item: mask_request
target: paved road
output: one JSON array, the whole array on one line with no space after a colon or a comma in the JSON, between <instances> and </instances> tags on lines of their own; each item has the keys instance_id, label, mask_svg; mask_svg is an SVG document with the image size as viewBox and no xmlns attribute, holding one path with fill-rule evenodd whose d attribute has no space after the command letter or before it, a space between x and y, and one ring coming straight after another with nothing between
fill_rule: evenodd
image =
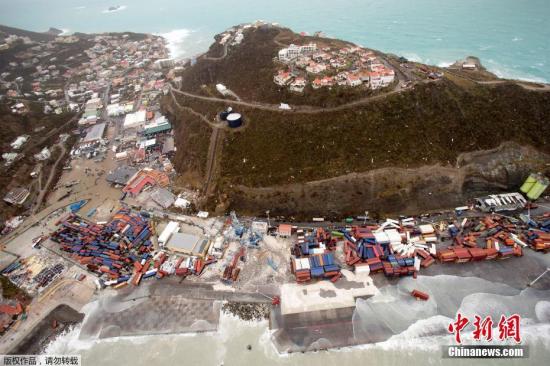
<instances>
[{"instance_id":1,"label":"paved road","mask_svg":"<svg viewBox=\"0 0 550 366\"><path fill-rule=\"evenodd\" d=\"M479 81L462 74L454 72L454 70L450 69L444 69L444 71L457 77L459 77L481 85L497 85L509 83L513 83L522 87L525 89L533 91L540 91L545 92L550 91L550 84L538 83L534 83L541 86L532 85L534 84L520 81L522 80L510 80L504 79L484 81Z\"/></svg>"},{"instance_id":2,"label":"paved road","mask_svg":"<svg viewBox=\"0 0 550 366\"><path fill-rule=\"evenodd\" d=\"M224 45L223 52L222 56L216 57L211 57L204 55L202 58L206 60L218 61L223 59L227 56L228 52L228 47L230 43L234 40L235 35L231 36Z\"/></svg>"},{"instance_id":3,"label":"paved road","mask_svg":"<svg viewBox=\"0 0 550 366\"><path fill-rule=\"evenodd\" d=\"M298 106L292 106L293 109L289 110L280 109L278 105L257 102L235 101L231 101L226 99L214 97L208 97L175 89L171 84L170 86L170 90L175 93L199 100L214 102L219 102L227 104L237 105L274 112L302 114L314 114L339 111L348 109L367 104L371 102L385 98L391 95L400 93L412 89L412 87L400 88L373 96L368 96L361 99L334 107L328 107ZM423 82L437 82L434 80L427 80Z\"/></svg>"}]
</instances>

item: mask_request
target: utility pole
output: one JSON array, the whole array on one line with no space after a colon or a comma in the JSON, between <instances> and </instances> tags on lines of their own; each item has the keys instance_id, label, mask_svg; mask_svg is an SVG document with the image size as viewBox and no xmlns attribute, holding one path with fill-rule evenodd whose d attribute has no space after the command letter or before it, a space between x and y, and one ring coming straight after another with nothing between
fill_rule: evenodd
<instances>
[{"instance_id":1,"label":"utility pole","mask_svg":"<svg viewBox=\"0 0 550 366\"><path fill-rule=\"evenodd\" d=\"M268 223L268 227L272 226L270 224L270 220L269 216L270 210L266 210L267 219Z\"/></svg>"},{"instance_id":2,"label":"utility pole","mask_svg":"<svg viewBox=\"0 0 550 366\"><path fill-rule=\"evenodd\" d=\"M367 211L363 212L365 213L363 226L367 225L366 224L366 222L368 215L369 212Z\"/></svg>"}]
</instances>

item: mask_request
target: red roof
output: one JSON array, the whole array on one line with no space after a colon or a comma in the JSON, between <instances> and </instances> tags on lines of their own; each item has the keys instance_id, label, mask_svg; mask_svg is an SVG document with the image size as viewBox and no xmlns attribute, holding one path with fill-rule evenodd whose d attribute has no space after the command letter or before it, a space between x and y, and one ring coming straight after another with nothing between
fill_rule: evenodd
<instances>
[{"instance_id":1,"label":"red roof","mask_svg":"<svg viewBox=\"0 0 550 366\"><path fill-rule=\"evenodd\" d=\"M292 226L289 224L280 224L278 229L279 235L288 236L290 236L292 231Z\"/></svg>"},{"instance_id":2,"label":"red roof","mask_svg":"<svg viewBox=\"0 0 550 366\"><path fill-rule=\"evenodd\" d=\"M21 304L19 303L18 302L17 306L13 306L7 305L4 304L0 305L0 313L5 313L9 315L17 315L21 313L22 313L23 309Z\"/></svg>"}]
</instances>

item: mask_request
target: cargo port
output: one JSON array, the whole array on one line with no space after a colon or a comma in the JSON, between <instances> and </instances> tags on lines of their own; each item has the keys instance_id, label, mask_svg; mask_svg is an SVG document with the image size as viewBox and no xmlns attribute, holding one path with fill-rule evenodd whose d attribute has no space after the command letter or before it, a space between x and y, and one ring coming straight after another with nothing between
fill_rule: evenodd
<instances>
[{"instance_id":1,"label":"cargo port","mask_svg":"<svg viewBox=\"0 0 550 366\"><path fill-rule=\"evenodd\" d=\"M443 298L440 282L448 275L506 284L516 289L546 290L539 298L549 299L550 277L545 271L550 265L550 202L547 195L548 178L539 173L525 174L524 184L515 191L476 197L453 209L410 216L372 217L366 212L330 221L319 215L299 222L289 217L249 217L230 210L224 214L205 211L204 199L209 195L215 163L219 131L241 131L251 125L248 117L228 108L207 124L213 128L207 159L206 187L197 190L181 184L172 162L177 151L171 123L161 110L160 101L181 80L175 75L189 63L167 59L164 41L152 36L133 41L121 35L101 35L87 52L92 60L74 68L88 77L88 83L67 83L63 98L76 104L80 118L74 133L76 137L55 187L42 190L28 215L10 217L3 229L0 271L6 288L17 287L19 296L2 298L0 353L6 354L33 337L33 330L62 305L84 314L80 338L96 340L114 337L205 332L217 332L223 307L243 319L268 318L272 333L270 339L280 353L311 351L387 340L396 333L397 326L374 316L381 306L380 295L396 306L386 312L407 318L400 306L430 313L434 300ZM11 205L22 203L31 196L27 189L12 190L4 200ZM230 47L237 47L250 24L232 29L225 40L234 39ZM370 328L357 326L357 317L369 320ZM239 98L220 84L218 91L232 96L243 105ZM410 325L416 312L411 315L398 326ZM131 56L117 53L122 46ZM88 75L90 62L97 70Z\"/></svg>"}]
</instances>

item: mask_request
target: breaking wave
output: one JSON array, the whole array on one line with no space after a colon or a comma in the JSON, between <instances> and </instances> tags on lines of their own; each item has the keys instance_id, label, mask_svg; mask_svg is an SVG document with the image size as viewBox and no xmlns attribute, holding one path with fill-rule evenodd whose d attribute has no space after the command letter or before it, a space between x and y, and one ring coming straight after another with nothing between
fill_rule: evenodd
<instances>
[{"instance_id":1,"label":"breaking wave","mask_svg":"<svg viewBox=\"0 0 550 366\"><path fill-rule=\"evenodd\" d=\"M358 300L353 319L354 335L357 340L378 342L375 346L384 349L416 349L431 351L444 345L454 344L452 335L448 334L447 327L456 317L459 312L473 321L475 314L482 317L491 316L496 326L501 315L519 314L522 318L522 339L529 344L535 342L550 343L550 291L541 291L530 288L519 290L503 284L493 283L482 279L471 277L466 278L445 275L432 277L420 276L416 281L410 278L402 279L397 286L387 286L380 289L380 293L366 300ZM413 288L429 293L430 297L428 301L417 301L409 294ZM473 328L470 322L462 336L466 343L474 341L471 335ZM449 292L450 287L455 291Z\"/></svg>"},{"instance_id":2,"label":"breaking wave","mask_svg":"<svg viewBox=\"0 0 550 366\"><path fill-rule=\"evenodd\" d=\"M488 70L496 75L501 78L520 80L537 83L548 83L548 80L530 74L515 70L513 70L500 64L492 59L488 59L486 65L485 65Z\"/></svg>"},{"instance_id":3,"label":"breaking wave","mask_svg":"<svg viewBox=\"0 0 550 366\"><path fill-rule=\"evenodd\" d=\"M451 61L442 61L437 64L438 67L445 68L450 66L455 63Z\"/></svg>"},{"instance_id":4,"label":"breaking wave","mask_svg":"<svg viewBox=\"0 0 550 366\"><path fill-rule=\"evenodd\" d=\"M168 48L170 53L170 57L176 59L181 58L190 52L186 48L187 44L186 40L187 40L193 31L188 29L176 29L169 32L157 34L166 39Z\"/></svg>"}]
</instances>

